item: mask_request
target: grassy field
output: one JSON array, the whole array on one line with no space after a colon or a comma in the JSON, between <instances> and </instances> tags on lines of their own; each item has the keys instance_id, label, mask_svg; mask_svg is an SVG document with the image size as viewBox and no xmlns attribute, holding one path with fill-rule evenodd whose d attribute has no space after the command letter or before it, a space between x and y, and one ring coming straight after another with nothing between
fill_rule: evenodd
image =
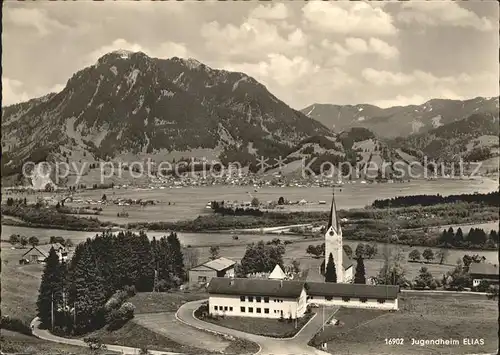
<instances>
[{"instance_id":1,"label":"grassy field","mask_svg":"<svg viewBox=\"0 0 500 355\"><path fill-rule=\"evenodd\" d=\"M290 338L297 334L312 317L314 313L308 313L298 320L296 326L295 321L286 320L281 321L277 319L253 318L243 317L220 317L216 319L212 318L203 318L203 321L209 322L220 326L258 335L276 338Z\"/></svg>"},{"instance_id":2,"label":"grassy field","mask_svg":"<svg viewBox=\"0 0 500 355\"><path fill-rule=\"evenodd\" d=\"M184 292L178 291L176 292L163 293L155 292L149 292L139 293L128 300L136 306L135 313L137 314L167 312L176 312L181 305L187 302L209 298L207 292Z\"/></svg>"},{"instance_id":3,"label":"grassy field","mask_svg":"<svg viewBox=\"0 0 500 355\"><path fill-rule=\"evenodd\" d=\"M226 200L251 201L250 194L261 201L278 200L280 196L293 201L304 199L312 203L305 206L299 206L300 211L325 211L329 210L329 204L319 205L320 200L330 201L331 195L331 188L306 188L292 187L278 188L266 187L256 190L251 186L213 186L209 187L195 187L156 189L118 189L77 191L74 196L85 200L89 199L98 200L106 193L108 199L123 198L160 200L159 204L149 207L108 205L99 218L105 221L110 221L118 223L185 220L195 218L206 211L205 207L208 202L214 200ZM434 194L438 189L443 195L478 192L490 192L498 189L498 181L487 179L466 181L456 180L416 181L400 184L346 184L336 192L336 198L337 206L342 209L359 208L371 204L374 200L399 196L421 194ZM3 194L2 202L8 197L23 198L33 201L39 196L48 197L55 196L54 193L37 192L36 194ZM117 213L124 210L129 213L129 217L125 219L117 217ZM67 203L67 205L81 207L85 204L73 204ZM293 212L298 206L287 208Z\"/></svg>"},{"instance_id":4,"label":"grassy field","mask_svg":"<svg viewBox=\"0 0 500 355\"><path fill-rule=\"evenodd\" d=\"M6 353L15 353L39 355L66 355L70 354L77 355L86 355L90 354L90 350L88 348L56 343L39 339L33 336L29 336L2 329L1 333L2 337L1 344L1 350ZM116 352L106 351L105 354L117 354Z\"/></svg>"},{"instance_id":5,"label":"grassy field","mask_svg":"<svg viewBox=\"0 0 500 355\"><path fill-rule=\"evenodd\" d=\"M496 301L489 300L484 296L462 294L460 295L400 295L400 311L394 312L386 312L357 309L341 309L333 316L345 324L341 326L328 326L322 334L318 335L318 344L327 340L328 348L331 353L353 354L369 354L369 353L398 355L409 354L463 354L495 352L498 348L498 306ZM424 346L412 345L412 339L421 340L448 339L457 339L461 345L428 345ZM484 339L484 345L463 345L463 338ZM402 338L404 344L394 345L387 345L385 339Z\"/></svg>"},{"instance_id":6,"label":"grassy field","mask_svg":"<svg viewBox=\"0 0 500 355\"><path fill-rule=\"evenodd\" d=\"M113 331L109 331L103 328L88 335L90 336L94 336L100 339L103 343L108 344L119 345L140 348L146 348L149 350L155 350L177 352L188 354L205 354L206 350L192 347L180 344L160 334L154 332L132 321L128 321L124 326L117 330Z\"/></svg>"},{"instance_id":7,"label":"grassy field","mask_svg":"<svg viewBox=\"0 0 500 355\"><path fill-rule=\"evenodd\" d=\"M21 257L28 249L11 249L10 244L4 243L0 243L2 264L1 277L2 282L1 291L1 309L2 315L7 315L14 318L18 318L28 323L36 316L36 302L43 266L39 264L27 265L19 265L18 261Z\"/></svg>"}]
</instances>

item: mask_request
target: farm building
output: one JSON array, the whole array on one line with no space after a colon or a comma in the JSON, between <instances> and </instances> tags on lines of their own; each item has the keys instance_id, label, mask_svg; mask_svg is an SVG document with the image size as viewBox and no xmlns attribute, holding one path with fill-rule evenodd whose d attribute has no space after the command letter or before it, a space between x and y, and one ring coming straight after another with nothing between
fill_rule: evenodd
<instances>
[{"instance_id":1,"label":"farm building","mask_svg":"<svg viewBox=\"0 0 500 355\"><path fill-rule=\"evenodd\" d=\"M485 263L476 263L472 262L469 267L469 273L473 281L473 286L478 287L481 281L486 281L492 284L499 284L499 266L495 264Z\"/></svg>"},{"instance_id":2,"label":"farm building","mask_svg":"<svg viewBox=\"0 0 500 355\"><path fill-rule=\"evenodd\" d=\"M209 282L214 277L234 277L234 271L235 261L222 257L212 260L207 262L200 265L196 266L189 270L189 284L193 285L198 284L205 284Z\"/></svg>"},{"instance_id":3,"label":"farm building","mask_svg":"<svg viewBox=\"0 0 500 355\"><path fill-rule=\"evenodd\" d=\"M62 244L58 243L49 244L34 246L25 253L23 255L21 261L26 260L31 263L37 263L44 262L48 256L51 248L54 248L59 257L60 262L66 262L68 258L68 252L66 248Z\"/></svg>"}]
</instances>

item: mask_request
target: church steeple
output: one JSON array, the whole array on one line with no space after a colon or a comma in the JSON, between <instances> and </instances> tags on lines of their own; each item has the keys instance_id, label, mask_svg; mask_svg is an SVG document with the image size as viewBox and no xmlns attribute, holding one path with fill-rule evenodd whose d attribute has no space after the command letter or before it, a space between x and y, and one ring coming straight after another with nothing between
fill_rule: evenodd
<instances>
[{"instance_id":1,"label":"church steeple","mask_svg":"<svg viewBox=\"0 0 500 355\"><path fill-rule=\"evenodd\" d=\"M328 224L326 230L330 229L330 227L333 227L334 231L338 233L340 229L340 226L337 214L335 199L335 191L333 188L332 198L331 209L329 217Z\"/></svg>"}]
</instances>

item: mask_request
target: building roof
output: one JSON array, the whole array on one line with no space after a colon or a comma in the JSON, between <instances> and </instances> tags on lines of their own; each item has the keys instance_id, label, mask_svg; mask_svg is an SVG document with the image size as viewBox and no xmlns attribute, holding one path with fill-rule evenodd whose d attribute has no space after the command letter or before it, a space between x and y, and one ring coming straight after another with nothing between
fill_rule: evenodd
<instances>
[{"instance_id":1,"label":"building roof","mask_svg":"<svg viewBox=\"0 0 500 355\"><path fill-rule=\"evenodd\" d=\"M43 256L48 257L51 248L54 248L56 251L60 249L65 249L65 248L62 244L58 243L55 243L51 244L47 244L35 246L30 249L25 253L22 255L24 256L33 250L36 250L43 255Z\"/></svg>"},{"instance_id":2,"label":"building roof","mask_svg":"<svg viewBox=\"0 0 500 355\"><path fill-rule=\"evenodd\" d=\"M315 282L307 282L305 287L308 295L315 296L353 297L359 298L364 297L374 299L396 299L399 292L399 286L385 285L371 285L361 284L339 283Z\"/></svg>"},{"instance_id":3,"label":"building roof","mask_svg":"<svg viewBox=\"0 0 500 355\"><path fill-rule=\"evenodd\" d=\"M225 278L217 277L211 279L207 289L209 294L214 294L235 295L242 296L246 295L261 296L270 296L288 298L295 298L299 297L304 287L304 282L299 281L260 279L236 278Z\"/></svg>"},{"instance_id":4,"label":"building roof","mask_svg":"<svg viewBox=\"0 0 500 355\"><path fill-rule=\"evenodd\" d=\"M277 264L274 269L268 277L270 279L276 279L281 280L285 279L286 275L285 274L279 265Z\"/></svg>"},{"instance_id":5,"label":"building roof","mask_svg":"<svg viewBox=\"0 0 500 355\"><path fill-rule=\"evenodd\" d=\"M494 276L498 277L499 275L499 266L495 264L485 263L474 263L474 262L470 264L469 269L469 274L484 275Z\"/></svg>"},{"instance_id":6,"label":"building roof","mask_svg":"<svg viewBox=\"0 0 500 355\"><path fill-rule=\"evenodd\" d=\"M343 250L343 264L344 270L346 270L353 265L353 261L347 254L345 250Z\"/></svg>"},{"instance_id":7,"label":"building roof","mask_svg":"<svg viewBox=\"0 0 500 355\"><path fill-rule=\"evenodd\" d=\"M195 267L203 266L207 267L216 271L222 271L227 269L235 265L236 262L232 260L222 257L219 258L214 260L211 260Z\"/></svg>"}]
</instances>

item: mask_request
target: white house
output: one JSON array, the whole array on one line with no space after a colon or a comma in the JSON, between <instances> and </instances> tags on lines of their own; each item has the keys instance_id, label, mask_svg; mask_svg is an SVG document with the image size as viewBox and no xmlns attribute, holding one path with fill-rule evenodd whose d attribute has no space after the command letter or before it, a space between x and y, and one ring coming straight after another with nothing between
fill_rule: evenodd
<instances>
[{"instance_id":1,"label":"white house","mask_svg":"<svg viewBox=\"0 0 500 355\"><path fill-rule=\"evenodd\" d=\"M66 262L68 259L68 251L62 244L58 243L54 243L52 244L46 244L42 245L34 246L26 252L22 256L21 260L27 260L31 263L40 263L44 262L49 255L51 249L53 248L58 256L60 262Z\"/></svg>"},{"instance_id":2,"label":"white house","mask_svg":"<svg viewBox=\"0 0 500 355\"><path fill-rule=\"evenodd\" d=\"M277 264L272 272L269 274L268 279L275 280L282 280L286 279L286 276L284 272L278 264Z\"/></svg>"},{"instance_id":3,"label":"white house","mask_svg":"<svg viewBox=\"0 0 500 355\"><path fill-rule=\"evenodd\" d=\"M296 281L240 278L212 278L208 287L209 297L209 313L213 315L236 316L270 318L280 318L293 319L302 317L306 310L306 302L307 296L304 287L304 282Z\"/></svg>"},{"instance_id":4,"label":"white house","mask_svg":"<svg viewBox=\"0 0 500 355\"><path fill-rule=\"evenodd\" d=\"M385 285L349 284L318 282L307 282L305 286L307 294L307 302L317 304L333 306L342 306L350 308L360 308L388 310L398 310L398 302L399 286Z\"/></svg>"}]
</instances>

